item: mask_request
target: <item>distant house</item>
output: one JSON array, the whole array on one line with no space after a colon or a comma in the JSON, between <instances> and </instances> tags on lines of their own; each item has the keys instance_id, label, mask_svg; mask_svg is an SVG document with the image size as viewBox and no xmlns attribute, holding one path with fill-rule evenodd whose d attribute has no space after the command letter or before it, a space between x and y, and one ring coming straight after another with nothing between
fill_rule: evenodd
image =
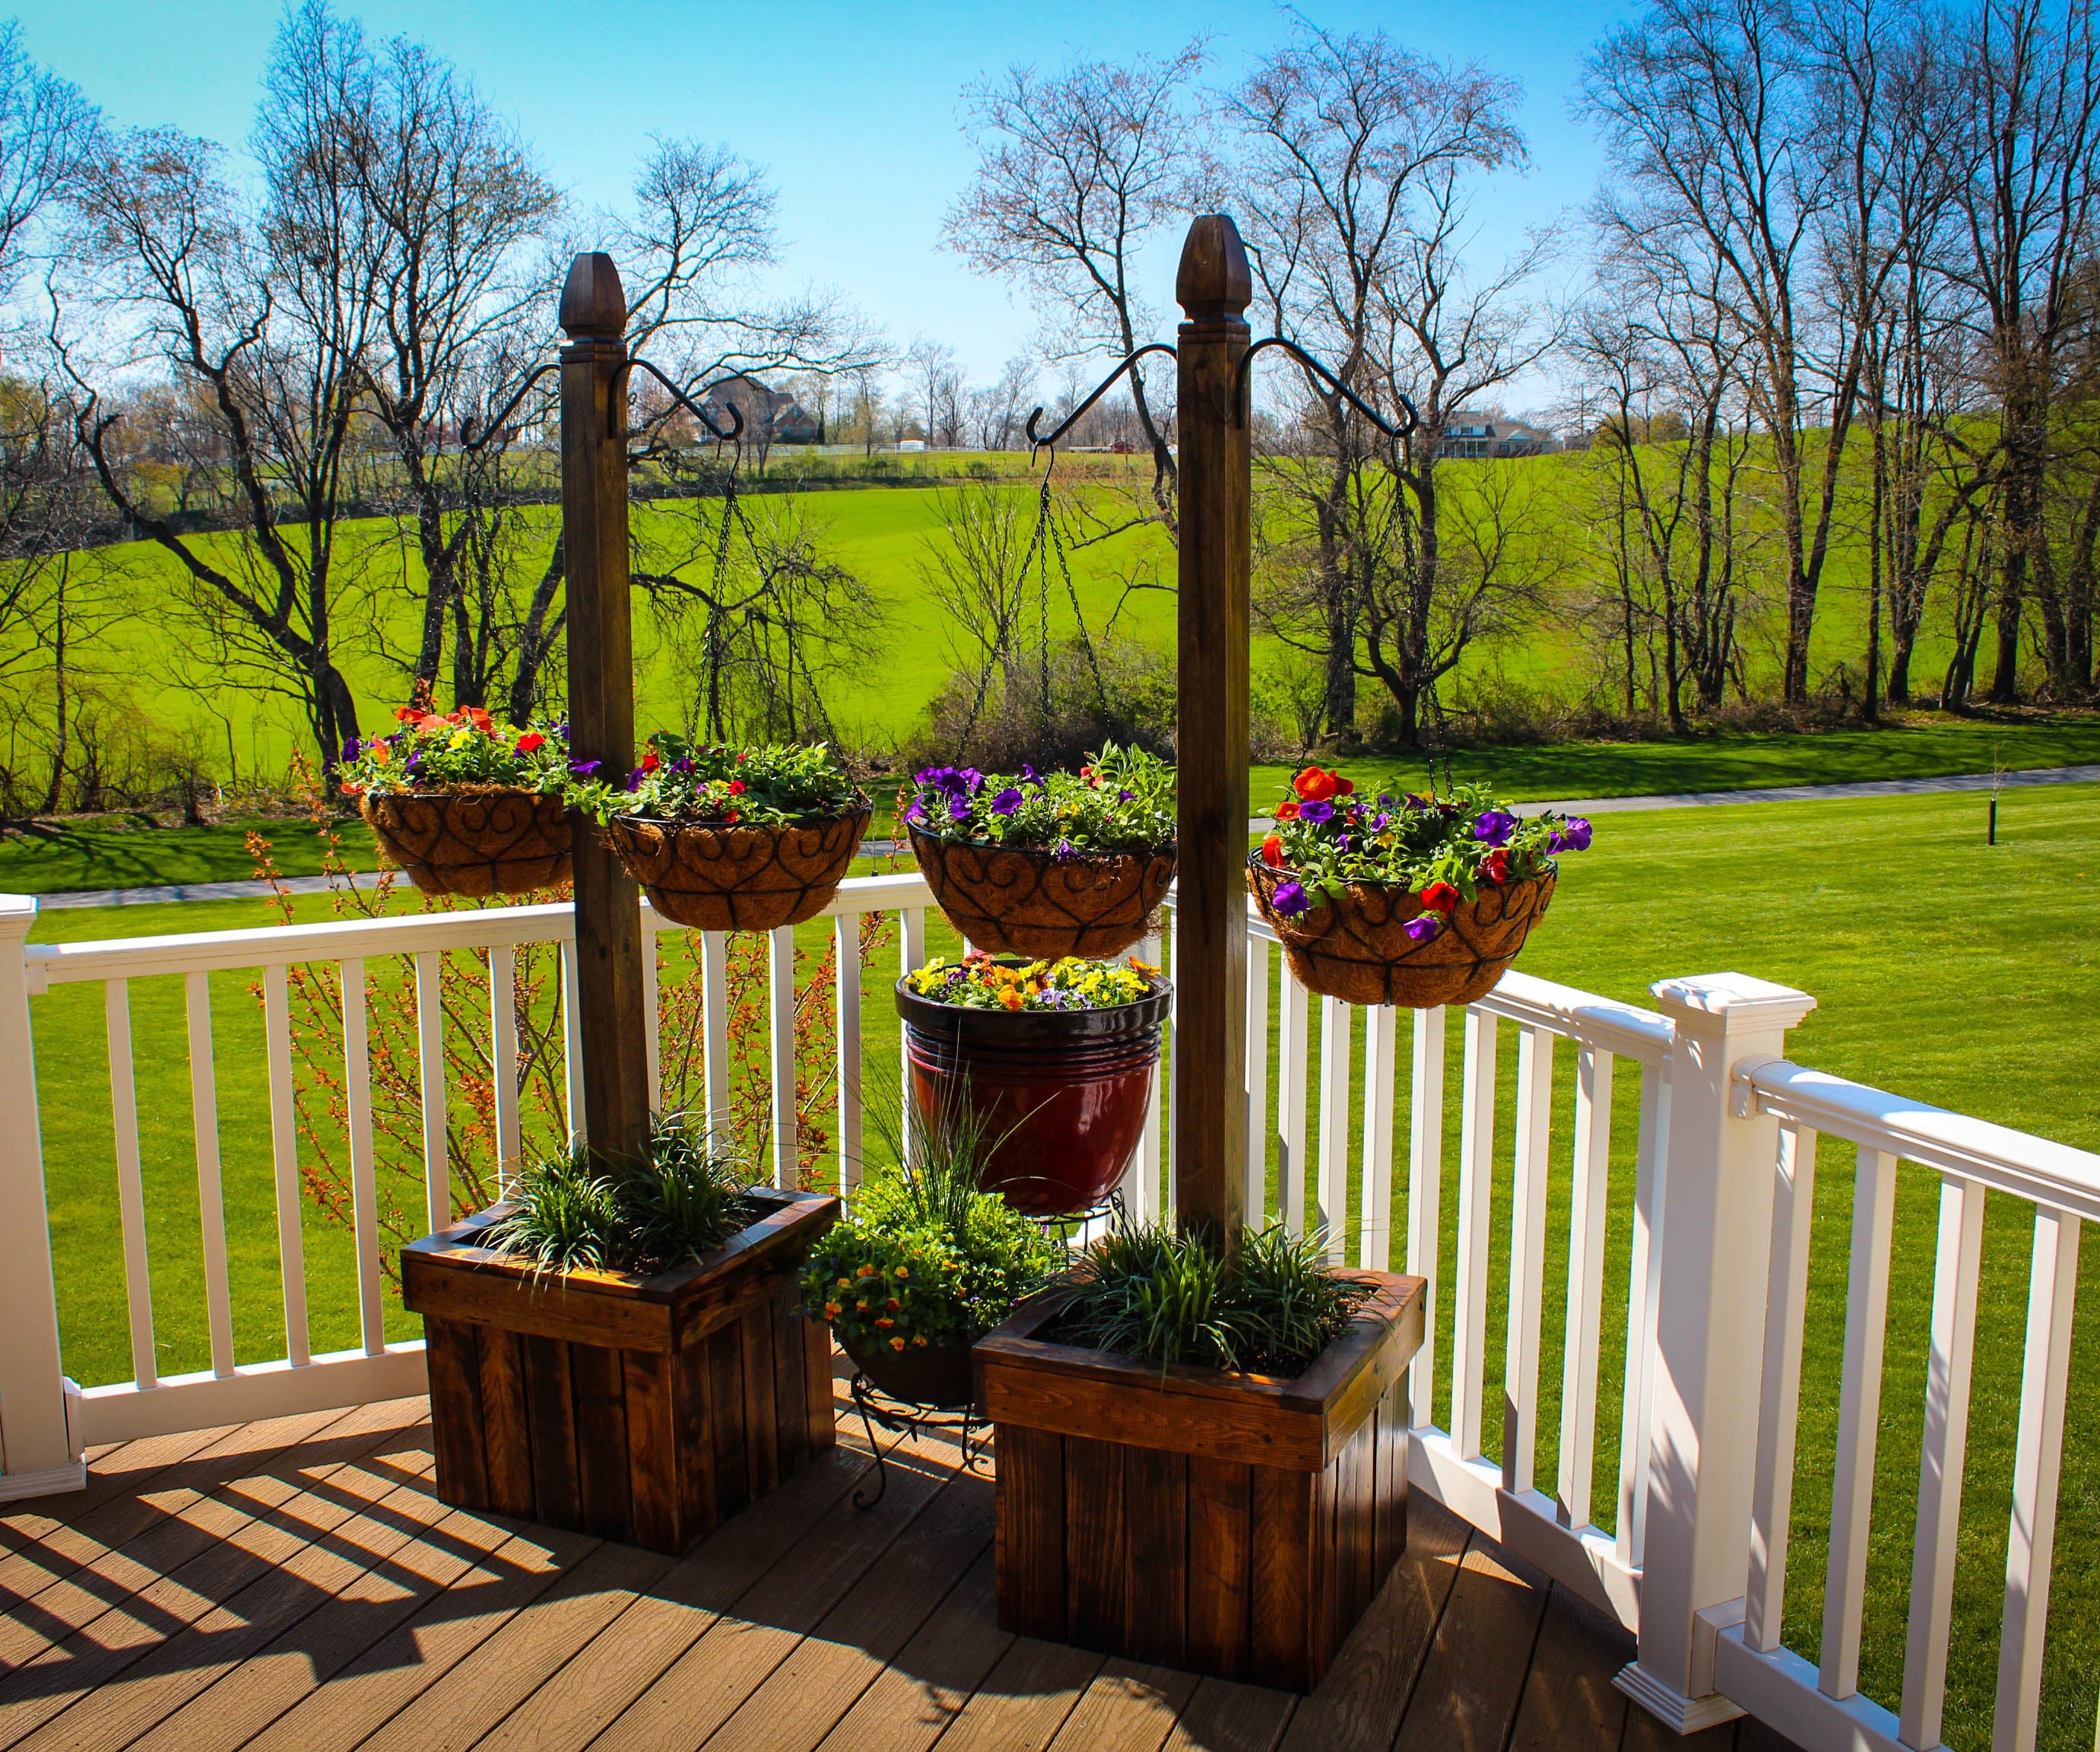
<instances>
[{"instance_id":1,"label":"distant house","mask_svg":"<svg viewBox=\"0 0 2100 1752\"><path fill-rule=\"evenodd\" d=\"M1456 423L1445 426L1438 452L1440 460L1489 460L1540 455L1555 448L1554 435L1518 420L1499 418L1476 423Z\"/></svg>"},{"instance_id":2,"label":"distant house","mask_svg":"<svg viewBox=\"0 0 2100 1752\"><path fill-rule=\"evenodd\" d=\"M763 433L772 444L821 444L823 437L821 422L787 393L774 391L754 377L741 375L723 380L710 388L702 404L715 422L726 430L730 425L730 409L733 407L743 421L745 435L753 439Z\"/></svg>"}]
</instances>

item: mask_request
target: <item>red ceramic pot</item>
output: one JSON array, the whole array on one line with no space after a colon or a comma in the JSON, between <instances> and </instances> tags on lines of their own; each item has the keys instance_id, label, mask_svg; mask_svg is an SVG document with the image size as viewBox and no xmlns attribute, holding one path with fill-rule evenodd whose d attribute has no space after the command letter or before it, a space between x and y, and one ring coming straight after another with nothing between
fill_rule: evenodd
<instances>
[{"instance_id":1,"label":"red ceramic pot","mask_svg":"<svg viewBox=\"0 0 2100 1752\"><path fill-rule=\"evenodd\" d=\"M967 1105L998 1143L986 1163L982 1183L1029 1216L1059 1216L1092 1208L1119 1184L1140 1140L1161 1050L1160 1031L1172 989L1165 978L1154 978L1153 992L1132 1003L1097 1010L1008 1012L948 1006L918 996L900 979L896 989L915 1106L927 1120Z\"/></svg>"}]
</instances>

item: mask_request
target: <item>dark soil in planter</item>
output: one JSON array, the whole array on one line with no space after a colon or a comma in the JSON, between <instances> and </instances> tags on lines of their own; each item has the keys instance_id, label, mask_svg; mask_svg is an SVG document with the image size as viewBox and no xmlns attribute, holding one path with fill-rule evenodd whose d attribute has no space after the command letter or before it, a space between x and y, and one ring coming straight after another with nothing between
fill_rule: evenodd
<instances>
[{"instance_id":1,"label":"dark soil in planter","mask_svg":"<svg viewBox=\"0 0 2100 1752\"><path fill-rule=\"evenodd\" d=\"M404 872L422 892L474 898L526 893L563 882L571 874L571 829L567 806L559 796L492 787L428 792L368 792L360 799L360 812L372 829L382 858Z\"/></svg>"},{"instance_id":2,"label":"dark soil in planter","mask_svg":"<svg viewBox=\"0 0 2100 1752\"><path fill-rule=\"evenodd\" d=\"M944 915L973 947L1039 960L1075 955L1094 960L1118 955L1147 936L1174 876L1177 854L1172 844L1141 852L1083 853L1060 860L1051 850L1010 847L933 836L913 827L909 833L914 854Z\"/></svg>"},{"instance_id":3,"label":"dark soil in planter","mask_svg":"<svg viewBox=\"0 0 2100 1752\"><path fill-rule=\"evenodd\" d=\"M974 1400L971 1347L962 1344L920 1348L910 1346L900 1352L880 1345L867 1349L840 1334L838 1342L859 1371L880 1393L901 1402L934 1410L961 1410Z\"/></svg>"},{"instance_id":4,"label":"dark soil in planter","mask_svg":"<svg viewBox=\"0 0 2100 1752\"><path fill-rule=\"evenodd\" d=\"M1557 881L1554 874L1501 887L1482 885L1475 901L1456 906L1436 937L1418 943L1406 934L1405 925L1423 914L1419 893L1395 884L1352 883L1339 901L1321 900L1294 920L1275 911L1274 890L1291 872L1271 869L1256 855L1248 860L1248 889L1280 940L1293 976L1308 991L1355 1004L1427 1008L1471 1004L1490 991L1515 959L1531 930L1546 914Z\"/></svg>"},{"instance_id":5,"label":"dark soil in planter","mask_svg":"<svg viewBox=\"0 0 2100 1752\"><path fill-rule=\"evenodd\" d=\"M512 1208L501 1204L403 1249L404 1304L424 1317L439 1498L461 1508L507 1515L666 1551L682 1552L834 1442L829 1331L801 1311L797 1274L810 1247L836 1220L838 1201L825 1195L752 1188L758 1219L712 1253L661 1273L546 1272L479 1244L483 1233Z\"/></svg>"},{"instance_id":6,"label":"dark soil in planter","mask_svg":"<svg viewBox=\"0 0 2100 1752\"><path fill-rule=\"evenodd\" d=\"M1310 1692L1405 1549L1409 1414L1405 1369L1423 1339L1423 1280L1370 1273L1379 1290L1345 1334L1294 1379L1136 1361L1051 1339L1065 1297L1056 1286L1032 1299L974 1348L981 1409L996 1432L998 1622L1004 1629L1215 1677Z\"/></svg>"},{"instance_id":7,"label":"dark soil in planter","mask_svg":"<svg viewBox=\"0 0 2100 1752\"><path fill-rule=\"evenodd\" d=\"M985 1162L982 1184L1030 1216L1057 1216L1092 1208L1118 1184L1141 1138L1160 1054L1160 1029L1172 995L1169 982L1157 978L1153 993L1131 1004L1095 1010L1008 1012L947 1005L919 996L901 979L895 988L915 1105L930 1121L958 1103L966 1104L982 1122L984 1136L1001 1140Z\"/></svg>"},{"instance_id":8,"label":"dark soil in planter","mask_svg":"<svg viewBox=\"0 0 2100 1752\"><path fill-rule=\"evenodd\" d=\"M627 874L645 889L658 913L676 923L705 930L767 930L803 922L824 910L851 866L871 815L865 801L854 810L775 826L680 822L615 816L605 833Z\"/></svg>"}]
</instances>

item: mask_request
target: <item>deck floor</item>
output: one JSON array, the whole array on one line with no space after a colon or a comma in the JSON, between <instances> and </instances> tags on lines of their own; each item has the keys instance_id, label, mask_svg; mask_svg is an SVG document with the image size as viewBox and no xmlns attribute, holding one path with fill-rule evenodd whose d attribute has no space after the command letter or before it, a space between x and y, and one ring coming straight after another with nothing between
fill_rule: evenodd
<instances>
[{"instance_id":1,"label":"deck floor","mask_svg":"<svg viewBox=\"0 0 2100 1752\"><path fill-rule=\"evenodd\" d=\"M132 1443L95 1454L86 1492L3 1507L0 1529L0 1748L289 1749L708 1748L710 1752L974 1752L974 1749L1352 1752L1352 1749L1642 1749L1771 1752L1786 1743L1747 1723L1678 1741L1610 1685L1632 1645L1619 1630L1426 1500L1412 1504L1409 1551L1321 1689L1308 1699L1141 1666L1000 1632L993 1613L991 1483L953 1470L954 1450L928 1442L898 1450L885 1498L865 1512L850 1501L869 1458L857 1423L841 1424L840 1448L679 1560L580 1536L448 1509L434 1498L426 1406L421 1398Z\"/></svg>"}]
</instances>

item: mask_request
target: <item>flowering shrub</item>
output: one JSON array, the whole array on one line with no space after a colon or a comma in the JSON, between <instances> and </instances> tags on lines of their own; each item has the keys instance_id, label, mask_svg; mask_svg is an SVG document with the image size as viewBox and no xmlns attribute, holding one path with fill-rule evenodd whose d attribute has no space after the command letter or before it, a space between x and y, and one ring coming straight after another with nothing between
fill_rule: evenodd
<instances>
[{"instance_id":1,"label":"flowering shrub","mask_svg":"<svg viewBox=\"0 0 2100 1752\"><path fill-rule=\"evenodd\" d=\"M907 987L921 998L960 1008L1003 1008L1011 1012L1107 1008L1136 1001L1152 993L1159 969L1131 956L1124 965L1074 957L1022 963L973 951L960 963L937 959L906 977Z\"/></svg>"},{"instance_id":2,"label":"flowering shrub","mask_svg":"<svg viewBox=\"0 0 2100 1752\"><path fill-rule=\"evenodd\" d=\"M619 785L595 776L596 762L580 765L571 799L602 823L617 814L677 822L777 826L812 816L839 814L862 801L845 766L826 745L692 746L668 732L658 731L647 739L640 763Z\"/></svg>"},{"instance_id":3,"label":"flowering shrub","mask_svg":"<svg viewBox=\"0 0 2100 1752\"><path fill-rule=\"evenodd\" d=\"M570 779L566 724L533 725L520 729L474 705L440 715L406 705L395 713L404 728L388 735L346 740L337 776L345 792L431 791L505 788L549 794L562 792Z\"/></svg>"},{"instance_id":4,"label":"flowering shrub","mask_svg":"<svg viewBox=\"0 0 2100 1752\"><path fill-rule=\"evenodd\" d=\"M893 1351L970 1344L1003 1321L1017 1301L1039 1287L1062 1257L1042 1232L995 1194L978 1189L977 1181L988 1142L973 1116L964 1112L917 1129L900 1167L871 1172L853 1200L852 1208L812 1250L801 1280L806 1304L830 1322L840 1338L865 1351L885 1347Z\"/></svg>"},{"instance_id":5,"label":"flowering shrub","mask_svg":"<svg viewBox=\"0 0 2100 1752\"><path fill-rule=\"evenodd\" d=\"M973 768L930 767L919 771L902 812L904 819L928 835L1021 848L1051 850L1060 859L1091 853L1146 850L1172 842L1176 832L1174 770L1149 753L1106 743L1076 774L1057 770L1043 776L1026 764L1017 775L986 774Z\"/></svg>"},{"instance_id":6,"label":"flowering shrub","mask_svg":"<svg viewBox=\"0 0 2100 1752\"><path fill-rule=\"evenodd\" d=\"M1294 776L1290 792L1274 810L1275 827L1262 841L1257 856L1287 878L1277 883L1270 903L1286 917L1300 916L1323 899L1339 899L1351 883L1388 883L1420 894L1423 911L1405 927L1417 942L1434 938L1454 907L1475 899L1482 886L1504 886L1542 876L1555 868L1555 854L1588 849L1592 830L1588 820L1549 813L1521 818L1479 784L1458 786L1448 797L1379 794L1368 801L1339 773L1309 766Z\"/></svg>"}]
</instances>

